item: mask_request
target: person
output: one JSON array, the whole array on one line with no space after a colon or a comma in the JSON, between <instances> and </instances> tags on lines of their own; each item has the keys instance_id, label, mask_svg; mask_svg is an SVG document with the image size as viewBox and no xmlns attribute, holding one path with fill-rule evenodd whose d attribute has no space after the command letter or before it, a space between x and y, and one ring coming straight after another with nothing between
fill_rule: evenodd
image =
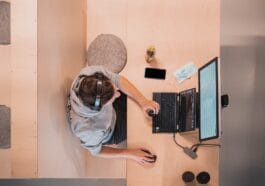
<instances>
[{"instance_id":1,"label":"person","mask_svg":"<svg viewBox=\"0 0 265 186\"><path fill-rule=\"evenodd\" d=\"M133 160L142 165L155 162L156 156L146 149L145 148L131 149L121 149L115 148L105 145L110 139L114 131L116 118L116 114L112 104L120 95L120 90L139 104L147 118L149 116L145 113L151 109L156 115L159 111L159 104L144 97L136 87L127 79L123 76L109 71L101 66L87 66L81 70L81 71L74 80L71 87L69 103L70 107L69 118L72 131L80 140L82 146L90 151L92 155L105 158L124 158Z\"/></svg>"}]
</instances>

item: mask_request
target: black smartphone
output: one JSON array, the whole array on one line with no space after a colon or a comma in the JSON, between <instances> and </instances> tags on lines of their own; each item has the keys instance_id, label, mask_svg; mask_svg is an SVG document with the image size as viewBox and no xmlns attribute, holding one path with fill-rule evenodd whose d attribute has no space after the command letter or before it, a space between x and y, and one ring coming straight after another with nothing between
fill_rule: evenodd
<instances>
[{"instance_id":1,"label":"black smartphone","mask_svg":"<svg viewBox=\"0 0 265 186\"><path fill-rule=\"evenodd\" d=\"M148 68L146 68L145 71L145 78L149 78L160 79L165 79L166 74L166 70L164 69Z\"/></svg>"}]
</instances>

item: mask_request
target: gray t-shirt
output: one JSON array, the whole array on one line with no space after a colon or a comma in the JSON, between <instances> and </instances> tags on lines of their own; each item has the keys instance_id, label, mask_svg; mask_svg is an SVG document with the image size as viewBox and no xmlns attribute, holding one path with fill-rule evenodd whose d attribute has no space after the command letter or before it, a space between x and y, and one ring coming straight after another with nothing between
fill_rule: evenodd
<instances>
[{"instance_id":1,"label":"gray t-shirt","mask_svg":"<svg viewBox=\"0 0 265 186\"><path fill-rule=\"evenodd\" d=\"M74 134L80 139L82 146L90 151L92 155L97 155L101 150L102 144L108 141L111 137L113 133L115 126L116 118L116 114L112 104L107 105L103 106L100 111L96 111L92 110L84 105L78 97L76 93L78 91L80 84L82 80L82 75L92 75L97 72L101 72L107 77L119 88L120 87L119 80L119 75L114 73L107 70L101 66L87 66L81 70L80 74L75 78L72 84L70 92L70 102L71 106L70 115L70 120L71 128Z\"/></svg>"}]
</instances>

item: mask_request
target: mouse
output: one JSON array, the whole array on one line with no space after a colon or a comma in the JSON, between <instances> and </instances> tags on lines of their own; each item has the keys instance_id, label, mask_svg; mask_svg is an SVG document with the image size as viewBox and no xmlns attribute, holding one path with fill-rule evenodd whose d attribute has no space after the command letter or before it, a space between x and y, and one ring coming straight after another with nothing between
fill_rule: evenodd
<instances>
[{"instance_id":1,"label":"mouse","mask_svg":"<svg viewBox=\"0 0 265 186\"><path fill-rule=\"evenodd\" d=\"M154 157L150 158L152 160L147 162L151 163L155 163L157 159L157 156L152 154L151 153L151 152L145 149L142 149L142 151L149 154L153 156Z\"/></svg>"},{"instance_id":2,"label":"mouse","mask_svg":"<svg viewBox=\"0 0 265 186\"><path fill-rule=\"evenodd\" d=\"M150 117L154 117L156 115L153 110L148 110L147 112Z\"/></svg>"}]
</instances>

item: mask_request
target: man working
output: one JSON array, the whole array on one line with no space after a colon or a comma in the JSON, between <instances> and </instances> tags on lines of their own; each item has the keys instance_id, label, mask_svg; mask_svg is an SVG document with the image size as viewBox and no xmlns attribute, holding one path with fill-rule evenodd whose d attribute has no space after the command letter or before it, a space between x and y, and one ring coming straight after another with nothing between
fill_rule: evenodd
<instances>
[{"instance_id":1,"label":"man working","mask_svg":"<svg viewBox=\"0 0 265 186\"><path fill-rule=\"evenodd\" d=\"M92 155L107 158L124 158L134 160L142 165L155 162L156 156L151 153L147 150L143 148L137 149L117 149L105 145L110 139L114 131L116 119L116 114L112 104L120 95L119 90L126 94L139 104L146 116L147 110L152 110L156 115L159 111L159 104L151 100L146 99L137 89L137 88L124 77L109 71L100 66L87 66L81 70L80 74L75 78L70 91L70 103L71 107L70 114L70 122L73 133L80 139L82 146L90 151Z\"/></svg>"}]
</instances>

